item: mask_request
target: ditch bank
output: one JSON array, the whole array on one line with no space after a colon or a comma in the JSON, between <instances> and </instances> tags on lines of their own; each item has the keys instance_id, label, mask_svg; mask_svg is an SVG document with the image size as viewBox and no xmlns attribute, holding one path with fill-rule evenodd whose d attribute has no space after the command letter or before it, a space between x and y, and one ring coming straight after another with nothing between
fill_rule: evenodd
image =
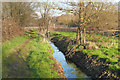
<instances>
[{"instance_id":1,"label":"ditch bank","mask_svg":"<svg viewBox=\"0 0 120 80\"><path fill-rule=\"evenodd\" d=\"M110 71L108 70L108 66L106 64L103 60L99 60L95 63L93 62L96 58L96 56L90 56L86 54L85 55L82 51L78 50L80 51L75 50L74 52L73 50L71 54L74 54L70 57L71 56L66 57L67 60L71 61L76 64L78 68L79 68L85 73L93 79L102 78L102 79L104 78L119 79L119 77L114 74ZM51 41L58 47L60 51L64 53L65 56L69 50L68 51L68 47L69 45L73 45L75 44L75 40L71 40L70 38L61 36L62 37L57 37L53 36L55 37L51 37Z\"/></svg>"},{"instance_id":2,"label":"ditch bank","mask_svg":"<svg viewBox=\"0 0 120 80\"><path fill-rule=\"evenodd\" d=\"M65 78L63 79L67 80L66 76L64 74L63 69L60 63L59 63L53 56L49 58L51 59L56 63L52 65L55 67L53 67L57 72L60 78ZM52 53L51 52L51 54L52 54Z\"/></svg>"}]
</instances>

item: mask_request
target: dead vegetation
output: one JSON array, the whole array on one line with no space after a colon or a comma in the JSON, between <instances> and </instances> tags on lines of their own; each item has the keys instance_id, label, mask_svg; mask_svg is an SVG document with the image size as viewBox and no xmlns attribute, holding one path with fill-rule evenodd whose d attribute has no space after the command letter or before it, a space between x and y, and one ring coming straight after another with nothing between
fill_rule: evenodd
<instances>
[{"instance_id":1,"label":"dead vegetation","mask_svg":"<svg viewBox=\"0 0 120 80\"><path fill-rule=\"evenodd\" d=\"M24 29L23 31L22 27L19 26L16 22L11 19L3 21L2 22L2 41L8 40L15 37L16 36L23 35L24 33Z\"/></svg>"}]
</instances>

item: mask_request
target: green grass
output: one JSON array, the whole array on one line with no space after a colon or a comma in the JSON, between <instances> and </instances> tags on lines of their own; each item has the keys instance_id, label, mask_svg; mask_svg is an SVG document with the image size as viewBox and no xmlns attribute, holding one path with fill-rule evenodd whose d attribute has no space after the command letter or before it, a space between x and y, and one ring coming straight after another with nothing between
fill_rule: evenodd
<instances>
[{"instance_id":1,"label":"green grass","mask_svg":"<svg viewBox=\"0 0 120 80\"><path fill-rule=\"evenodd\" d=\"M83 49L82 51L83 53L91 56L95 55L99 56L97 58L97 60L102 59L106 59L106 62L110 62L109 66L109 70L114 71L119 71L120 69L120 60L119 56L120 58L120 53L118 51L118 37L110 36L105 36L97 34L86 34L86 41L90 41L95 43L99 48L100 49ZM68 37L72 39L76 39L76 32L66 32L60 31L62 32L54 31L56 32L52 32L51 35L52 36L54 36L60 38L63 36L64 36ZM70 45L70 46L74 46L75 45ZM68 47L69 49L69 45Z\"/></svg>"},{"instance_id":2,"label":"green grass","mask_svg":"<svg viewBox=\"0 0 120 80\"><path fill-rule=\"evenodd\" d=\"M55 70L53 66L55 63L56 62L49 58L54 57L52 56L53 50L49 42L45 41L47 40L44 41L42 37L40 37L39 33L38 35L36 30L33 30L32 33L35 33L28 37L32 38L31 37L33 38L32 42L33 43L29 45L29 52L28 50L29 55L27 56L26 60L31 70L34 74L33 76L36 78L59 78L57 71ZM31 32L27 32L25 33L31 34ZM51 53L48 52L50 51Z\"/></svg>"},{"instance_id":3,"label":"green grass","mask_svg":"<svg viewBox=\"0 0 120 80\"><path fill-rule=\"evenodd\" d=\"M26 65L21 59L18 59L18 55L16 54L14 54L16 50L20 48L20 47L25 41L27 39L26 36L19 36L14 38L13 39L2 43L2 60L3 64L2 62L3 67L2 70L3 70L3 74L2 74L4 78L8 75L8 73L12 72L13 70L13 72L12 76L15 72L14 73L13 68L14 64L18 63L22 65L19 65L19 67L24 66L25 69L23 70L29 73L28 74L30 73L26 70L26 68L27 70ZM23 76L22 76L20 77L25 77ZM20 71L22 71L21 69ZM17 73L16 75L18 75Z\"/></svg>"},{"instance_id":4,"label":"green grass","mask_svg":"<svg viewBox=\"0 0 120 80\"><path fill-rule=\"evenodd\" d=\"M33 39L32 44L31 43L29 52L30 53L28 57L27 56L27 61L30 67L30 69L37 75L34 75L35 77L40 78L59 78L58 73L57 74L56 70L53 69L53 64L55 64L55 62L49 58L52 57L53 49L52 49L50 44L47 42L42 40L44 39L42 37L38 43L37 40L38 39ZM48 51L49 49L51 52L50 54Z\"/></svg>"},{"instance_id":5,"label":"green grass","mask_svg":"<svg viewBox=\"0 0 120 80\"><path fill-rule=\"evenodd\" d=\"M75 39L76 37L76 33L74 32L66 32L60 31L62 32L54 31L51 35L51 36L55 36L53 35L57 36L54 34L59 34L61 35L56 35L59 37L60 36L64 36L69 37Z\"/></svg>"},{"instance_id":6,"label":"green grass","mask_svg":"<svg viewBox=\"0 0 120 80\"><path fill-rule=\"evenodd\" d=\"M23 44L25 40L26 39L28 39L24 36L18 36L20 37L16 37L9 41L7 41L3 43L2 44L2 56L4 57L5 56L9 56L9 52L10 53L15 51L15 48L19 48L21 44Z\"/></svg>"},{"instance_id":7,"label":"green grass","mask_svg":"<svg viewBox=\"0 0 120 80\"><path fill-rule=\"evenodd\" d=\"M86 34L86 40L88 41L101 42L112 42L110 43L114 42L112 43L118 42L118 37L110 36L105 36L98 34ZM60 37L58 36L63 36L70 37L72 39L76 39L76 32L69 32L59 31L55 31L50 35L53 36L56 34L60 34L56 36ZM84 35L83 34L83 36L84 36Z\"/></svg>"},{"instance_id":8,"label":"green grass","mask_svg":"<svg viewBox=\"0 0 120 80\"><path fill-rule=\"evenodd\" d=\"M32 30L32 35L26 34L28 35L16 37L9 41L4 42L2 46L3 66L3 77L5 78L10 74L9 78L18 77L25 78L29 78L27 77L32 78L59 78L59 76L57 72L54 68L53 64L55 64L55 61L51 59L53 51L52 46L51 48L50 42L49 44L46 40L45 42L42 37L41 38L39 34L38 34L36 30L34 30L33 32ZM25 46L25 47L20 46L23 45L26 39L30 39L30 40ZM20 48L21 49L19 53L15 52ZM15 70L16 69L18 70Z\"/></svg>"}]
</instances>

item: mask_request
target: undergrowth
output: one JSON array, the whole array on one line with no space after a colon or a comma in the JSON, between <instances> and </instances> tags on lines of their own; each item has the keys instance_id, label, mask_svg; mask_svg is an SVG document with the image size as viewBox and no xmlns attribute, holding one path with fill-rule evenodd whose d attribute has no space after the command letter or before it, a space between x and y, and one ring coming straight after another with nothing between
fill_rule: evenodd
<instances>
[{"instance_id":1,"label":"undergrowth","mask_svg":"<svg viewBox=\"0 0 120 80\"><path fill-rule=\"evenodd\" d=\"M82 49L82 52L85 54L92 56L96 55L97 56L96 60L99 61L97 60L106 61L104 62L108 63L109 67L109 71L110 70L114 72L119 72L120 70L120 52L117 50L119 49L118 44L118 37L112 36L105 36L98 34L86 34L86 41L90 41L95 43L99 48L97 49ZM60 31L62 32L54 31L56 32L52 32L51 35L52 36L58 37L59 38L64 37L62 36L68 37L72 40L73 38L75 41L76 37L76 32L66 32ZM75 46L73 45L69 45L68 48L71 46Z\"/></svg>"}]
</instances>

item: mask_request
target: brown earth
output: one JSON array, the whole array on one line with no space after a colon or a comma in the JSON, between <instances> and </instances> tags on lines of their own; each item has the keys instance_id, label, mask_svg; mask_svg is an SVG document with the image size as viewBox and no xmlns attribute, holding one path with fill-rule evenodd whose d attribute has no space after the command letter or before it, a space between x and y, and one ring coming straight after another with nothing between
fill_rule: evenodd
<instances>
[{"instance_id":1,"label":"brown earth","mask_svg":"<svg viewBox=\"0 0 120 80\"><path fill-rule=\"evenodd\" d=\"M100 60L95 63L94 62L95 58L96 60L96 56L90 56L86 54L84 54L80 51L73 51L72 54L74 55L66 57L66 59L67 59L75 63L78 67L79 68L89 76L91 76L92 79L103 78L107 78L111 79L109 78L114 79L118 79L119 77L114 74L106 69L108 69L108 67L104 61L102 60ZM68 38L66 37L64 37L61 39L57 37L53 37L52 39L51 37L51 41L59 48L60 52L61 50L64 54L65 56L66 54L69 50L66 48L70 45L68 44L72 41ZM68 40L70 41L67 41Z\"/></svg>"},{"instance_id":2,"label":"brown earth","mask_svg":"<svg viewBox=\"0 0 120 80\"><path fill-rule=\"evenodd\" d=\"M7 67L11 70L10 71L9 70L7 75L4 75L3 73L3 78L7 77L8 78L15 78L26 77L26 78L33 75L31 73L29 70L29 67L25 60L21 57L20 58L21 54L20 53L21 51L29 41L30 40L26 40L24 44L20 45L20 47L18 48L13 49L16 50L12 53L10 54L12 55L7 56L8 60L10 59L10 60L12 59L13 61L6 65L7 64L3 64L3 67L7 68L5 67L9 66ZM10 20L11 19L3 21L2 22L2 40L3 42L7 40L9 40L17 36L23 35L24 33L24 29L18 25L17 25L16 21L15 23L12 19ZM53 57L49 58L55 61L54 68L57 72L59 74L60 78L64 78L66 80L66 78L64 74L63 69L58 61ZM29 50L28 48L27 52ZM51 51L50 52L51 54ZM3 70L4 72L4 69Z\"/></svg>"},{"instance_id":3,"label":"brown earth","mask_svg":"<svg viewBox=\"0 0 120 80\"><path fill-rule=\"evenodd\" d=\"M30 40L25 40L25 42L23 44L19 45L21 47L13 49L16 50L8 56L6 58L11 61L7 63L9 64L5 64L4 62L3 67L3 71L4 73L4 69L6 71L5 69L7 68L10 70L7 70L7 75L5 72L5 74L3 73L3 79L6 78L23 78L21 77L26 78L30 78L28 77L32 76L32 72L29 70L29 66L22 56L25 55L26 57L29 55L21 54L21 50L22 50L24 49L27 44L28 44ZM53 69L57 71L58 74L61 79L67 80L64 74L63 69L61 66L61 64L52 56L51 55L50 59L54 60L55 64L52 65L54 66ZM49 47L48 52L52 54L50 49ZM22 53L29 51L29 46L27 51L25 51L23 52L23 50Z\"/></svg>"},{"instance_id":4,"label":"brown earth","mask_svg":"<svg viewBox=\"0 0 120 80\"><path fill-rule=\"evenodd\" d=\"M3 79L4 78L24 78L22 77L29 78L27 77L32 76L31 71L30 72L29 67L27 63L22 57L20 51L21 53L21 51L25 46L26 45L28 44L29 40L25 40L25 42L23 44L19 45L21 47L13 49L15 50L15 51L5 58L7 58L7 60L11 60L6 62L8 62L7 65L5 61L2 66L3 67L3 71L4 73L4 70L7 71L7 75L5 72L5 75L3 72ZM8 68L8 70L6 70L4 69Z\"/></svg>"},{"instance_id":5,"label":"brown earth","mask_svg":"<svg viewBox=\"0 0 120 80\"><path fill-rule=\"evenodd\" d=\"M64 78L62 79L67 80L66 76L64 74L63 69L60 63L52 56L49 58L55 61L55 64L53 64L54 68L52 69L55 69L57 72L60 78ZM52 54L52 51L50 49L49 47L48 52Z\"/></svg>"},{"instance_id":6,"label":"brown earth","mask_svg":"<svg viewBox=\"0 0 120 80\"><path fill-rule=\"evenodd\" d=\"M15 36L19 36L24 34L24 32L23 28L18 25L14 20L10 19L7 20L3 21L2 22L2 41L8 40L15 37Z\"/></svg>"},{"instance_id":7,"label":"brown earth","mask_svg":"<svg viewBox=\"0 0 120 80\"><path fill-rule=\"evenodd\" d=\"M67 80L67 79L64 74L63 69L60 63L53 57L49 58L55 61L55 64L53 64L54 66L54 68L57 72L60 78L64 78L66 80Z\"/></svg>"}]
</instances>

